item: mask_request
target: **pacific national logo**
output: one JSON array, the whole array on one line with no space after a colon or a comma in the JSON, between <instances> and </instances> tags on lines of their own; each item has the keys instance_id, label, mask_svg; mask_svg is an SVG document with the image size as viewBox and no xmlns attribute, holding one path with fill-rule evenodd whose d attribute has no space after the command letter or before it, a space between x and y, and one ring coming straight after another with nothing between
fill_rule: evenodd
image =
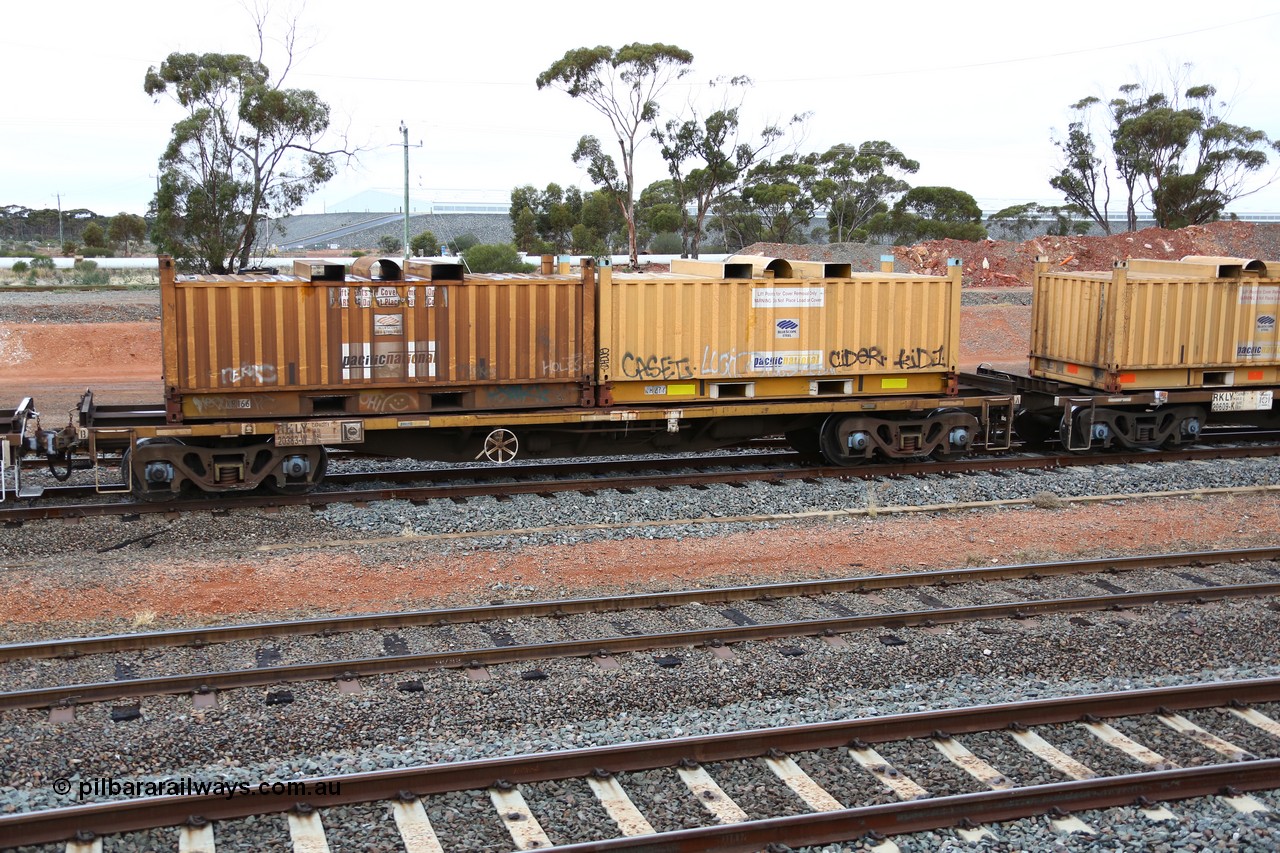
<instances>
[{"instance_id":1,"label":"pacific national logo","mask_svg":"<svg viewBox=\"0 0 1280 853\"><path fill-rule=\"evenodd\" d=\"M775 336L778 338L798 338L800 325L797 319L780 319L775 322Z\"/></svg>"}]
</instances>

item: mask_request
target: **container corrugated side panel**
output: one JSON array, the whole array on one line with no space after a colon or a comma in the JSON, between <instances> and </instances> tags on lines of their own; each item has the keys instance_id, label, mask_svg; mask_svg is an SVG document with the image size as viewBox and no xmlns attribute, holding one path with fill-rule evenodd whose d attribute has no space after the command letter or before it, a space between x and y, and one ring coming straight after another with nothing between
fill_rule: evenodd
<instances>
[{"instance_id":1,"label":"container corrugated side panel","mask_svg":"<svg viewBox=\"0 0 1280 853\"><path fill-rule=\"evenodd\" d=\"M1252 290L1256 283L1234 279L1151 281L1131 279L1122 290L1127 300L1127 322L1117 336L1113 359L1119 370L1136 370L1172 367L1208 367L1257 366L1280 364L1277 339L1275 284L1265 283ZM1258 300L1257 293L1265 287L1271 289Z\"/></svg>"},{"instance_id":2,"label":"container corrugated side panel","mask_svg":"<svg viewBox=\"0 0 1280 853\"><path fill-rule=\"evenodd\" d=\"M446 306L439 297L427 324L431 327L438 355L438 380L446 383L572 381L580 375L582 362L581 353L582 304L580 283L569 280L547 281L516 279L508 281L485 281L436 287L438 292L448 290Z\"/></svg>"},{"instance_id":3,"label":"container corrugated side panel","mask_svg":"<svg viewBox=\"0 0 1280 853\"><path fill-rule=\"evenodd\" d=\"M1108 307L1111 303L1112 281L1053 274L1037 276L1033 293L1033 328L1031 352L1033 356L1086 365L1101 365L1106 357L1108 330Z\"/></svg>"},{"instance_id":4,"label":"container corrugated side panel","mask_svg":"<svg viewBox=\"0 0 1280 853\"><path fill-rule=\"evenodd\" d=\"M328 344L326 313L323 308L324 290L305 283L278 282L246 283L196 281L177 284L177 375L180 393L205 393L224 390L324 386L333 359Z\"/></svg>"},{"instance_id":5,"label":"container corrugated side panel","mask_svg":"<svg viewBox=\"0 0 1280 853\"><path fill-rule=\"evenodd\" d=\"M645 280L619 277L613 278L611 299L612 332L601 345L611 350L612 380L748 379L784 375L846 376L862 373L944 372L954 369L959 354L955 335L958 292L950 279L921 277L775 281L770 284L741 280ZM780 304L774 307L753 307L753 290L822 291L821 305ZM818 360L811 367L777 370L753 369L753 355L773 353L801 354ZM798 323L794 337L780 337L779 320Z\"/></svg>"}]
</instances>

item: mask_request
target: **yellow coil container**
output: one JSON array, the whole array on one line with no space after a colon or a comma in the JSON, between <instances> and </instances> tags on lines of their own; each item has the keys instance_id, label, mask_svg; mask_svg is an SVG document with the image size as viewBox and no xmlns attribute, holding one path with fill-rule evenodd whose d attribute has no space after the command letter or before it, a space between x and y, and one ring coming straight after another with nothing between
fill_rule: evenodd
<instances>
[{"instance_id":1,"label":"yellow coil container","mask_svg":"<svg viewBox=\"0 0 1280 853\"><path fill-rule=\"evenodd\" d=\"M1246 259L1191 257L1178 261L1133 260L1117 263L1112 271L1072 272L1052 269L1045 260L1037 263L1033 284L1033 310L1030 372L1035 377L1065 381L1111 392L1146 389L1264 384L1276 382L1280 362L1280 330L1276 329L1280 305L1280 264Z\"/></svg>"},{"instance_id":2,"label":"yellow coil container","mask_svg":"<svg viewBox=\"0 0 1280 853\"><path fill-rule=\"evenodd\" d=\"M715 277L614 275L600 270L598 382L612 384L614 399L620 402L656 402L655 398L708 399L731 397L795 397L847 394L907 394L943 391L957 368L959 340L960 267L946 277L877 272L824 279L730 279Z\"/></svg>"}]
</instances>

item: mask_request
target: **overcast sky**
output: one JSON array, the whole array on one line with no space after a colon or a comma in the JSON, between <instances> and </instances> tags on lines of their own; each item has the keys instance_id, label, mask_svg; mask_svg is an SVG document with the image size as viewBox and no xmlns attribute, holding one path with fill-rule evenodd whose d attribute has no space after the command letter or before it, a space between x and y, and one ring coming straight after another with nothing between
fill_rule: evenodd
<instances>
[{"instance_id":1,"label":"overcast sky","mask_svg":"<svg viewBox=\"0 0 1280 853\"><path fill-rule=\"evenodd\" d=\"M747 74L755 81L743 104L744 128L755 128L811 110L801 151L823 151L834 144L886 139L922 165L912 185L947 185L968 191L988 210L1023 201L1061 202L1047 183L1059 160L1050 138L1070 121L1069 105L1088 94L1108 99L1122 83L1170 80L1171 70L1192 63L1191 83L1211 82L1232 106L1229 119L1280 138L1280 79L1273 62L1280 36L1280 5L1273 0L1054 3L1002 2L839 3L792 0L771 3L629 2L418 2L312 0L307 5L273 2L274 32L295 12L309 50L296 59L287 83L316 91L332 108L334 128L368 150L305 203L302 212L333 210L366 189L402 193L401 120L410 128L411 186L414 202L507 201L512 186L591 185L569 155L583 133L596 134L613 150L604 118L562 92L536 89L535 77L572 47L662 41L692 51L695 71L661 98L664 111L675 115L691 99L706 98L705 80L725 75ZM0 40L0 76L5 89L0 114L0 203L52 208L60 192L64 209L144 213L155 188L157 162L181 109L167 99L156 103L141 90L145 72L173 51L257 53L252 17L241 0L145 0L34 2L5 3ZM1280 212L1279 183L1235 204L1234 210ZM666 175L651 143L636 172L639 187ZM273 73L283 68L276 45L266 57Z\"/></svg>"}]
</instances>

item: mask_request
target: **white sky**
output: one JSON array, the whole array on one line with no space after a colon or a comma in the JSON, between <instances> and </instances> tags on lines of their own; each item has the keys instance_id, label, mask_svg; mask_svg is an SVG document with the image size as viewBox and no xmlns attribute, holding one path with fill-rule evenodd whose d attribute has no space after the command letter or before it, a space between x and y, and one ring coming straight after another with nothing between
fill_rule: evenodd
<instances>
[{"instance_id":1,"label":"white sky","mask_svg":"<svg viewBox=\"0 0 1280 853\"><path fill-rule=\"evenodd\" d=\"M912 185L947 185L968 191L988 210L1023 201L1061 202L1047 182L1059 159L1049 137L1070 121L1069 105L1088 94L1108 99L1122 83L1169 80L1169 69L1192 62L1191 83L1211 82L1232 106L1229 119L1280 138L1280 75L1275 71L1274 48L1280 41L1280 5L1273 0L1035 3L997 0L976 5L950 2L870 3L787 0L768 3L637 2L413 2L314 0L303 7L276 0L276 33L293 7L310 50L296 61L288 83L314 90L333 107L333 126L369 150L311 198L300 212L322 212L369 188L401 194L403 165L398 126L403 119L411 131L411 190L414 199L506 202L514 185L591 185L569 157L580 135L591 132L614 150L603 116L558 90L536 90L535 77L572 47L662 41L694 53L693 84L669 88L661 105L673 114L713 76L747 74L756 81L742 109L747 129L812 110L802 151L825 150L834 144L886 139L922 165ZM60 192L64 209L144 213L154 191L158 160L181 109L167 99L155 104L142 90L144 73L174 51L257 53L251 16L240 0L19 1L5 4L0 31L0 203L52 208ZM1237 211L1280 211L1280 183L1236 203ZM652 143L636 170L639 187L666 176ZM267 54L268 65L277 73L280 57Z\"/></svg>"}]
</instances>

